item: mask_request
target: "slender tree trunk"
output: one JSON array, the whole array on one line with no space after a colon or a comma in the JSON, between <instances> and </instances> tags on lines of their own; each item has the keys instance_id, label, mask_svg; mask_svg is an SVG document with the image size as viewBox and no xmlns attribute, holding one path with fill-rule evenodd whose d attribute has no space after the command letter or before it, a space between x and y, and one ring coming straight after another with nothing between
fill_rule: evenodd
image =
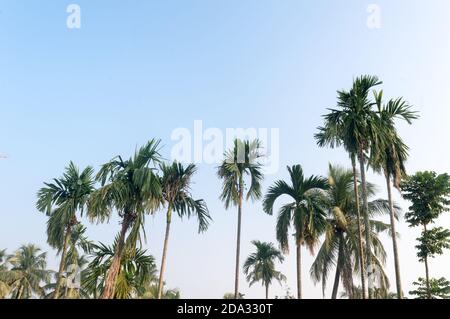
<instances>
[{"instance_id":1,"label":"slender tree trunk","mask_svg":"<svg viewBox=\"0 0 450 319\"><path fill-rule=\"evenodd\" d=\"M239 299L239 282L240 260L240 249L241 233L242 213L243 191L243 182L242 177L240 177L239 182L239 192L238 213L237 238L236 256L235 275L235 289L234 293L235 295L235 299Z\"/></svg>"},{"instance_id":2,"label":"slender tree trunk","mask_svg":"<svg viewBox=\"0 0 450 319\"><path fill-rule=\"evenodd\" d=\"M301 264L301 242L298 242L297 245L296 249L297 255L297 297L298 299L302 299L302 283Z\"/></svg>"},{"instance_id":3,"label":"slender tree trunk","mask_svg":"<svg viewBox=\"0 0 450 319\"><path fill-rule=\"evenodd\" d=\"M367 185L365 171L365 162L364 153L362 148L360 148L358 156L359 158L362 189L363 207L363 213L365 228L366 252L366 270L368 278L368 296L370 300L372 297L371 287L371 283L368 272L372 269L371 264L372 264L371 259L370 231L370 228L368 212L368 206Z\"/></svg>"},{"instance_id":4,"label":"slender tree trunk","mask_svg":"<svg viewBox=\"0 0 450 319\"><path fill-rule=\"evenodd\" d=\"M403 299L403 294L401 284L400 266L399 259L397 242L396 237L396 232L395 221L394 208L392 194L390 179L389 173L385 174L387 186L389 206L392 237L394 257L395 267L396 282L397 294L397 299Z\"/></svg>"},{"instance_id":5,"label":"slender tree trunk","mask_svg":"<svg viewBox=\"0 0 450 319\"><path fill-rule=\"evenodd\" d=\"M266 300L269 299L269 284L266 284L265 286L265 290Z\"/></svg>"},{"instance_id":6,"label":"slender tree trunk","mask_svg":"<svg viewBox=\"0 0 450 319\"><path fill-rule=\"evenodd\" d=\"M56 285L53 297L53 299L58 299L60 290L61 289L62 281L63 274L66 262L67 252L68 246L70 239L72 231L72 227L73 226L69 225L66 230L66 232L63 245L63 249L61 254L61 258L58 272L58 276Z\"/></svg>"},{"instance_id":7,"label":"slender tree trunk","mask_svg":"<svg viewBox=\"0 0 450 319\"><path fill-rule=\"evenodd\" d=\"M15 300L16 299L21 299L23 288L23 283L21 282L17 292Z\"/></svg>"},{"instance_id":8,"label":"slender tree trunk","mask_svg":"<svg viewBox=\"0 0 450 319\"><path fill-rule=\"evenodd\" d=\"M164 283L163 279L166 266L166 261L167 253L169 238L170 229L172 213L172 208L170 204L169 206L167 216L166 230L164 244L162 259L160 273L159 279L158 292L157 299L161 299L164 285Z\"/></svg>"},{"instance_id":9,"label":"slender tree trunk","mask_svg":"<svg viewBox=\"0 0 450 319\"><path fill-rule=\"evenodd\" d=\"M103 299L112 299L114 298L116 282L120 269L121 264L121 260L125 243L125 236L130 224L131 220L131 216L127 213L123 219L122 226L117 245L112 262L108 271L103 292L100 298Z\"/></svg>"},{"instance_id":10,"label":"slender tree trunk","mask_svg":"<svg viewBox=\"0 0 450 319\"><path fill-rule=\"evenodd\" d=\"M343 247L342 239L339 239L339 245L338 258L336 266L336 270L334 283L332 293L332 299L337 299L337 295L339 286L341 269L342 261L342 251Z\"/></svg>"},{"instance_id":11,"label":"slender tree trunk","mask_svg":"<svg viewBox=\"0 0 450 319\"><path fill-rule=\"evenodd\" d=\"M431 292L429 276L429 272L428 259L426 255L424 259L424 260L426 275L426 279L427 297L429 299L431 299ZM424 229L424 235L427 231L426 225L423 225Z\"/></svg>"},{"instance_id":12,"label":"slender tree trunk","mask_svg":"<svg viewBox=\"0 0 450 319\"><path fill-rule=\"evenodd\" d=\"M352 153L351 157L353 173L353 179L355 196L357 216L358 243L359 258L360 270L362 293L362 299L366 299L366 281L365 274L364 255L362 233L361 222L361 218L360 203L358 186L357 175L356 162L355 155Z\"/></svg>"}]
</instances>

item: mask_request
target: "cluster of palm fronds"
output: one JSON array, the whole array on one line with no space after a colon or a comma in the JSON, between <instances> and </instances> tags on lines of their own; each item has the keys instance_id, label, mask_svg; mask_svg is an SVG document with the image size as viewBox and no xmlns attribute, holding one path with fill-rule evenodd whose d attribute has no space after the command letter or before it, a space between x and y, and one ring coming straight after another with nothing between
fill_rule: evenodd
<instances>
[{"instance_id":1,"label":"cluster of palm fronds","mask_svg":"<svg viewBox=\"0 0 450 319\"><path fill-rule=\"evenodd\" d=\"M408 156L408 148L397 132L394 121L400 118L409 123L419 117L402 98L392 99L384 104L382 91L369 93L382 82L373 76L362 76L355 79L351 89L347 91L338 91L337 107L324 116L324 124L315 136L318 145L332 147L343 146L351 159L351 169L329 164L328 176L306 176L301 165L288 166L289 181L279 180L273 183L264 195L262 188L262 147L261 142L236 139L232 148L226 152L217 173L222 182L220 198L227 209L234 205L237 209L237 237L234 285L234 292L225 296L239 299L244 297L239 288L240 274L243 270L250 285L261 282L269 298L269 287L274 281L285 282L287 278L276 269L276 262L284 262L284 254L289 253L291 234L294 238L296 258L297 298L302 298L302 250L305 246L316 257L309 273L314 283L321 283L324 292L333 270L334 276L331 298L337 298L341 283L344 291L339 295L351 298L403 298L397 243L396 224L400 210L393 200L391 185L400 190L402 178L406 176L405 162ZM61 255L58 272L46 270L46 255L33 245L23 246L10 257L0 251L0 297L23 298L41 297L50 298L179 298L179 291L163 289L172 217L195 217L198 222L198 233L206 231L211 220L205 200L192 198L190 186L197 168L194 164L186 165L175 162L167 164L162 159L158 140L151 140L128 159L118 156L103 165L95 176L92 166L81 171L71 162L61 177L47 184L38 192L37 209L48 216L47 229L48 243ZM264 212L272 216L279 201L289 199L279 207L275 228L279 249L273 244L253 240L257 251L248 257L242 270L240 256L243 201L262 199ZM436 205L413 205L407 216L425 216L430 213L433 218L424 217L419 223L425 227L450 204L447 198L450 193L450 177L441 175L425 174L427 181L424 192L432 191L435 179L443 191L430 197ZM145 217L162 210L167 217L161 265L158 273L154 258L141 248L145 239ZM113 214L117 214L121 227L112 246L91 242L85 235L86 228L79 221L85 216L92 222L108 222ZM427 297L431 297L431 286L426 259L450 247L450 233L439 230L424 234L423 244L419 247L427 268L426 284ZM396 293L389 293L390 282L385 271L386 253L380 237L384 232L392 238L395 271ZM366 171L369 167L385 176L388 198L377 200L375 186L367 181ZM421 176L408 188L408 199L416 200L416 185L425 178ZM447 292L444 279L435 283L438 297ZM389 224L376 218L384 215L389 217ZM438 242L435 249L429 249L429 242ZM289 291L285 298L292 298Z\"/></svg>"}]
</instances>

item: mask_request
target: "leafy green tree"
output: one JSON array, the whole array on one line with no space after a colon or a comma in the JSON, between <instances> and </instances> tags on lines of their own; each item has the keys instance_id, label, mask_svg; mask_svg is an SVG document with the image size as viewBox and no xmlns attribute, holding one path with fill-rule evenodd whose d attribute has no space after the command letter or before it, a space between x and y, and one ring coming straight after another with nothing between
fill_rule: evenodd
<instances>
[{"instance_id":1,"label":"leafy green tree","mask_svg":"<svg viewBox=\"0 0 450 319\"><path fill-rule=\"evenodd\" d=\"M442 255L444 250L450 248L450 231L441 227L436 227L430 230L423 231L421 237L417 239L420 243L416 247L418 251L417 255L419 260L423 262L429 258L433 258L437 255Z\"/></svg>"},{"instance_id":2,"label":"leafy green tree","mask_svg":"<svg viewBox=\"0 0 450 319\"><path fill-rule=\"evenodd\" d=\"M413 120L418 118L416 112L411 111L411 107L402 98L392 99L383 105L383 90L378 93L374 93L376 104L378 109L376 118L378 126L375 137L372 143L372 149L370 163L375 171L382 172L385 176L390 207L390 219L394 258L396 280L397 296L402 300L403 294L401 284L400 266L396 236L395 217L394 206L392 194L391 181L393 182L394 187L400 190L400 184L402 177L406 175L405 163L408 156L408 148L399 136L395 126L395 119L400 118L411 124Z\"/></svg>"},{"instance_id":3,"label":"leafy green tree","mask_svg":"<svg viewBox=\"0 0 450 319\"><path fill-rule=\"evenodd\" d=\"M157 271L153 256L147 255L145 250L127 247L124 251L122 255L119 269L115 283L113 299L126 299L135 298L145 292L145 288L154 278ZM119 244L117 237L112 247L105 245L101 243L93 245L93 258L88 267L83 283L86 290L96 299L99 293L103 292L107 283L108 275L108 271L114 261L117 244Z\"/></svg>"},{"instance_id":4,"label":"leafy green tree","mask_svg":"<svg viewBox=\"0 0 450 319\"><path fill-rule=\"evenodd\" d=\"M423 278L419 278L418 281L414 282L413 285L418 287L416 288L418 289L408 292L412 295L416 296L416 299L450 299L450 282L443 277L439 279L431 278L427 281L427 280Z\"/></svg>"},{"instance_id":5,"label":"leafy green tree","mask_svg":"<svg viewBox=\"0 0 450 319\"><path fill-rule=\"evenodd\" d=\"M340 281L342 281L347 296L351 298L360 298L355 292L353 280L353 274L361 271L359 243L358 214L356 195L353 188L353 172L338 166L329 165L328 182L329 186L326 192L324 203L328 213L325 239L317 254L310 271L311 277L315 283L322 281L322 288L324 294L331 270L336 267L332 296L336 300ZM372 251L372 259L375 270L375 278L381 288L387 287L388 280L383 268L385 264L386 254L379 236L383 233L391 234L389 225L375 219L375 217L389 214L389 203L384 200L377 199L368 202L369 212L370 236ZM370 198L376 194L376 187L372 184L367 182L367 191ZM399 208L394 204L396 214ZM363 235L367 231L364 226ZM362 296L363 289L361 289L361 298Z\"/></svg>"},{"instance_id":6,"label":"leafy green tree","mask_svg":"<svg viewBox=\"0 0 450 319\"><path fill-rule=\"evenodd\" d=\"M9 262L11 265L11 271L14 277L14 279L11 284L11 293L14 299L28 299L35 296L42 297L46 294L42 285L49 282L51 272L47 270L46 253L41 251L41 249L32 244L21 246L13 255L9 257Z\"/></svg>"},{"instance_id":7,"label":"leafy green tree","mask_svg":"<svg viewBox=\"0 0 450 319\"><path fill-rule=\"evenodd\" d=\"M412 203L407 214L405 214L406 221L410 224L410 227L419 226L423 227L422 236L419 240L420 244L416 246L419 250L418 255L419 259L424 262L426 275L426 284L428 288L428 298L432 297L429 273L428 257L441 253L448 243L448 232L441 229L429 230L427 228L429 224L434 222L443 212L449 211L450 199L450 177L447 173L438 175L434 172L426 171L424 172L417 172L415 175L409 176L402 181L401 185L403 197Z\"/></svg>"},{"instance_id":8,"label":"leafy green tree","mask_svg":"<svg viewBox=\"0 0 450 319\"><path fill-rule=\"evenodd\" d=\"M166 229L161 266L159 280L158 299L161 299L163 292L163 282L166 265L166 261L172 214L175 211L180 218L186 217L189 218L193 215L197 217L199 226L198 232L203 232L207 230L210 218L206 204L203 199L194 200L190 193L190 186L192 182L192 177L196 171L196 166L192 164L185 167L180 163L173 162L172 165L161 164L160 168L162 175L160 182L162 187L162 202L163 206L167 205L166 225Z\"/></svg>"},{"instance_id":9,"label":"leafy green tree","mask_svg":"<svg viewBox=\"0 0 450 319\"><path fill-rule=\"evenodd\" d=\"M238 299L239 295L240 250L242 215L242 207L244 196L247 200L251 199L255 200L261 198L261 183L263 179L262 166L258 161L261 156L261 143L257 140L252 141L236 139L232 149L228 150L224 155L225 159L218 169L218 175L223 183L220 198L224 203L227 210L231 205L237 206L238 210L237 237L235 270L235 299ZM247 175L250 180L246 195L245 192L245 178Z\"/></svg>"},{"instance_id":10,"label":"leafy green tree","mask_svg":"<svg viewBox=\"0 0 450 319\"><path fill-rule=\"evenodd\" d=\"M275 263L278 260L281 264L284 260L284 257L280 251L274 247L272 243L269 243L257 241L252 241L252 243L256 248L256 252L251 254L244 263L244 272L247 276L247 280L251 286L260 281L265 288L265 293L266 299L269 299L269 287L273 280L277 280L280 284L287 279L282 273L276 270Z\"/></svg>"},{"instance_id":11,"label":"leafy green tree","mask_svg":"<svg viewBox=\"0 0 450 319\"><path fill-rule=\"evenodd\" d=\"M121 156L117 156L107 163L103 165L96 177L97 181L101 184L100 188L92 193L88 205L88 212L91 219L100 221L104 221L109 219L113 211L117 212L121 220L121 227L115 248L114 255L111 261L101 297L103 299L112 299L116 295L115 290L118 284L118 277L126 241L130 249L134 248L137 242L141 240L141 231L144 227L145 215L152 213L158 209L162 192L156 170L154 165L160 162L161 157L159 153L159 141L152 140L136 151L135 155L128 160L123 160Z\"/></svg>"},{"instance_id":12,"label":"leafy green tree","mask_svg":"<svg viewBox=\"0 0 450 319\"><path fill-rule=\"evenodd\" d=\"M82 215L89 197L94 189L93 173L93 169L90 167L85 168L81 173L74 163L70 162L61 178L54 179L53 183L44 183L46 186L40 189L38 193L38 198L36 206L39 211L46 213L49 218L47 224L47 241L50 246L57 249L61 256L57 280L54 297L55 300L60 296L60 292L66 260L68 247L73 228L78 224L77 217L77 211Z\"/></svg>"},{"instance_id":13,"label":"leafy green tree","mask_svg":"<svg viewBox=\"0 0 450 319\"><path fill-rule=\"evenodd\" d=\"M264 199L263 206L264 210L267 214L272 215L274 208L274 204L279 197L286 195L290 197L292 201L282 206L279 211L277 220L276 231L276 236L281 248L283 252L289 252L289 231L292 223L295 233L297 259L297 294L298 300L302 298L301 252L301 246L305 245L312 251L317 242L320 235L324 230L326 226L326 212L323 206L323 191L328 187L326 179L318 176L313 176L306 178L300 165L295 165L291 167L287 167L290 177L290 184L282 180L276 181L269 189Z\"/></svg>"}]
</instances>

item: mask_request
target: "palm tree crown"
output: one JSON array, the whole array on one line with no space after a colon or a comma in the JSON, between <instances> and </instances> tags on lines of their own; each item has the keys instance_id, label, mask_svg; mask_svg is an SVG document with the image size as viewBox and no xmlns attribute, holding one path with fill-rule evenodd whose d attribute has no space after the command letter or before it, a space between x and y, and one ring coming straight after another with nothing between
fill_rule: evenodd
<instances>
[{"instance_id":1,"label":"palm tree crown","mask_svg":"<svg viewBox=\"0 0 450 319\"><path fill-rule=\"evenodd\" d=\"M313 176L306 178L300 165L295 165L292 167L287 167L290 177L291 185L282 180L277 181L269 189L264 199L263 206L265 212L272 215L275 201L283 195L289 196L292 201L281 207L278 215L276 229L276 237L283 251L288 253L289 247L289 243L288 239L291 223L294 227L297 250L297 295L300 300L302 296L301 271L301 246L306 244L309 248L312 251L326 225L326 213L323 206L323 191L328 187L326 179L318 176Z\"/></svg>"},{"instance_id":2,"label":"palm tree crown","mask_svg":"<svg viewBox=\"0 0 450 319\"><path fill-rule=\"evenodd\" d=\"M244 272L247 276L247 280L251 286L255 283L260 281L266 289L266 299L268 299L268 290L273 280L277 280L280 283L286 279L282 273L276 270L275 263L277 259L280 263L284 261L284 257L280 251L274 247L273 243L267 243L259 241L252 241L252 243L256 248L256 252L249 256L244 264Z\"/></svg>"}]
</instances>

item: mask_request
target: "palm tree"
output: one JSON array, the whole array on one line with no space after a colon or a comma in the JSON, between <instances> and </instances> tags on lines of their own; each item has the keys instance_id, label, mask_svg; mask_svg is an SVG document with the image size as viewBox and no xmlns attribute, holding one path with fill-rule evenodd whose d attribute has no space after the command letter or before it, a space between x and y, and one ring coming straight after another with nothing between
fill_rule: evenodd
<instances>
[{"instance_id":1,"label":"palm tree","mask_svg":"<svg viewBox=\"0 0 450 319\"><path fill-rule=\"evenodd\" d=\"M0 299L2 299L6 298L9 294L11 290L11 282L15 279L13 278L12 277L12 273L9 269L8 264L8 256L6 252L6 249L2 250L0 250Z\"/></svg>"},{"instance_id":2,"label":"palm tree","mask_svg":"<svg viewBox=\"0 0 450 319\"><path fill-rule=\"evenodd\" d=\"M397 295L399 299L403 299L403 294L401 286L400 267L396 236L393 199L392 197L391 178L395 188L400 190L400 184L402 177L406 175L405 163L408 156L408 148L399 136L396 129L394 120L397 118L402 118L410 124L412 120L418 118L415 112L410 111L411 107L401 98L390 100L384 106L382 102L383 91L375 93L375 99L378 109L378 115L377 122L378 126L376 139L373 144L371 158L371 166L378 172L382 171L385 176L390 207L390 222L393 236L392 237L394 257L396 281Z\"/></svg>"},{"instance_id":3,"label":"palm tree","mask_svg":"<svg viewBox=\"0 0 450 319\"><path fill-rule=\"evenodd\" d=\"M159 280L158 299L161 299L163 291L163 282L165 269L170 229L173 210L177 213L180 218L186 217L197 216L199 227L198 231L202 232L207 230L210 218L206 204L202 199L197 200L193 199L190 193L190 186L192 177L196 171L196 166L190 163L186 168L180 163L173 162L172 165L161 164L160 168L162 175L160 182L162 189L162 205L167 205L166 228L162 259Z\"/></svg>"},{"instance_id":4,"label":"palm tree","mask_svg":"<svg viewBox=\"0 0 450 319\"><path fill-rule=\"evenodd\" d=\"M65 268L67 270L67 274L63 278L60 290L64 290L60 294L59 298L72 299L90 299L90 294L82 283L86 275L87 269L83 269L89 262L87 256L83 255L79 256L75 262L69 252ZM56 282L52 282L44 286L44 290L46 291L45 299L53 299L55 294ZM78 280L79 278L80 282L72 281L73 280Z\"/></svg>"},{"instance_id":5,"label":"palm tree","mask_svg":"<svg viewBox=\"0 0 450 319\"><path fill-rule=\"evenodd\" d=\"M351 298L357 298L353 281L353 272L361 272L359 243L358 214L356 195L353 188L353 172L340 167L329 165L329 186L325 199L325 204L328 209L327 227L325 233L325 239L310 270L311 276L315 282L322 281L322 288L324 293L331 268L336 267L332 296L336 300L340 281L342 281L347 295ZM386 254L379 238L379 234L390 230L388 225L372 218L378 215L389 214L389 205L387 201L381 200L374 200L369 202L369 220L370 228L369 235L373 249L372 254L372 259L375 266L375 278L380 282L380 286L386 286L388 281L383 269ZM376 192L375 186L367 182L367 189L369 197L375 196ZM367 230L364 226L363 236ZM395 205L396 212L400 209Z\"/></svg>"},{"instance_id":6,"label":"palm tree","mask_svg":"<svg viewBox=\"0 0 450 319\"><path fill-rule=\"evenodd\" d=\"M69 284L69 275L75 275L82 267L88 263L85 254L90 254L94 246L93 242L90 241L85 234L87 228L80 223L79 224L74 225L72 229L70 238L67 249L67 256L65 259L65 264L63 269L68 269L63 274L60 286L65 291L58 290L59 295L56 298L69 298L86 297L89 295L81 287L77 288L71 288ZM46 298L55 298L57 282L56 283L52 283L46 286L46 290L52 290L47 294ZM79 273L82 277L84 274L84 270ZM58 273L57 275L57 280L59 279Z\"/></svg>"},{"instance_id":7,"label":"palm tree","mask_svg":"<svg viewBox=\"0 0 450 319\"><path fill-rule=\"evenodd\" d=\"M257 140L251 141L243 141L236 138L233 148L224 154L225 158L224 162L218 167L218 175L223 181L222 191L220 198L224 203L227 210L231 205L238 206L237 240L236 251L235 276L235 289L234 291L235 299L239 298L240 245L241 239L242 207L244 198L245 186L244 178L247 174L250 180L250 184L245 195L246 199L259 199L261 196L261 184L263 177L261 166L258 160L261 156L260 152L261 148L261 143Z\"/></svg>"},{"instance_id":8,"label":"palm tree","mask_svg":"<svg viewBox=\"0 0 450 319\"><path fill-rule=\"evenodd\" d=\"M78 211L82 215L89 196L94 189L93 174L93 170L90 166L86 168L80 173L78 169L71 161L61 178L55 179L53 183L44 183L46 186L40 189L38 193L38 198L36 206L39 211L46 213L49 218L47 224L47 240L50 246L57 249L61 255L54 297L56 300L60 295L60 291L64 269L66 263L67 251L73 228L78 222L76 214Z\"/></svg>"},{"instance_id":9,"label":"palm tree","mask_svg":"<svg viewBox=\"0 0 450 319\"><path fill-rule=\"evenodd\" d=\"M14 299L26 299L31 298L34 296L42 297L46 293L40 283L48 283L50 278L50 273L46 268L46 253L41 251L41 249L32 244L22 246L9 258L9 262L11 265L11 271L14 275L15 279L11 284L12 288L11 293Z\"/></svg>"},{"instance_id":10,"label":"palm tree","mask_svg":"<svg viewBox=\"0 0 450 319\"><path fill-rule=\"evenodd\" d=\"M261 242L256 240L251 243L256 246L256 252L251 254L247 259L244 265L244 272L247 276L247 280L251 286L260 280L265 289L265 293L266 299L269 299L269 287L274 279L281 283L286 280L286 277L280 272L275 269L275 261L278 260L281 264L285 259L280 251L274 247L272 243Z\"/></svg>"},{"instance_id":11,"label":"palm tree","mask_svg":"<svg viewBox=\"0 0 450 319\"><path fill-rule=\"evenodd\" d=\"M150 283L150 284L146 286L144 292L139 297L140 299L179 299L181 298L181 294L179 290L177 289L168 289L164 288L165 284L164 282L163 285L163 290L160 297L158 298L159 282L158 278L155 277L155 280Z\"/></svg>"},{"instance_id":12,"label":"palm tree","mask_svg":"<svg viewBox=\"0 0 450 319\"><path fill-rule=\"evenodd\" d=\"M325 126L319 128L319 133L315 135L319 145L325 145L336 146L343 145L346 150L350 155L356 180L356 158L358 158L360 167L362 199L363 203L362 208L362 213L364 220L365 227L369 229L369 219L367 215L368 207L366 176L365 166L366 162L366 158L371 149L373 139L376 134L376 116L375 112L372 108L374 103L369 99L369 92L376 86L383 83L375 76L364 75L356 78L350 91L338 91L338 109L329 109L330 113L324 116L325 120ZM369 236L366 232L366 253L365 260L366 265L365 273L371 268L371 257ZM357 182L354 180L354 187L357 191ZM365 279L362 275L362 283L365 284Z\"/></svg>"},{"instance_id":13,"label":"palm tree","mask_svg":"<svg viewBox=\"0 0 450 319\"><path fill-rule=\"evenodd\" d=\"M146 254L146 251L138 248L127 248L122 255L120 265L115 284L113 299L125 299L134 298L144 293L146 285L152 281L157 271L153 256ZM93 245L93 259L89 265L83 280L83 287L96 299L98 292L104 291L108 276L108 271L114 261L118 243L117 237L112 247L107 246L101 243Z\"/></svg>"},{"instance_id":14,"label":"palm tree","mask_svg":"<svg viewBox=\"0 0 450 319\"><path fill-rule=\"evenodd\" d=\"M396 294L397 293L390 292L383 288L374 287L373 289L372 287L372 295L373 299L396 299L398 298ZM354 288L353 297L354 295L353 299L362 299L362 288L358 286ZM340 296L340 298L348 299L352 299L351 298L347 292L342 292Z\"/></svg>"},{"instance_id":15,"label":"palm tree","mask_svg":"<svg viewBox=\"0 0 450 319\"><path fill-rule=\"evenodd\" d=\"M282 180L277 181L269 189L265 197L263 204L264 211L269 215L273 215L273 207L276 200L283 195L287 195L291 197L293 201L281 207L278 216L276 230L276 236L283 252L289 252L288 238L289 230L292 222L295 232L297 259L297 295L298 299L302 299L301 259L301 246L306 245L312 251L318 240L319 236L326 226L326 213L321 205L323 201L321 192L327 188L327 183L326 179L316 176L305 178L303 171L300 165L295 165L292 167L287 166L291 181L290 185Z\"/></svg>"},{"instance_id":16,"label":"palm tree","mask_svg":"<svg viewBox=\"0 0 450 319\"><path fill-rule=\"evenodd\" d=\"M100 188L92 193L88 205L88 212L91 219L102 221L109 219L113 211L116 211L121 219L121 229L115 247L114 257L111 261L101 298L110 299L116 295L115 291L126 240L132 249L141 238L140 233L143 228L146 214L154 212L158 207L161 195L161 187L153 165L160 162L159 145L160 141L152 140L135 152L134 157L124 161L121 156L117 156L107 163L103 165L96 177L101 184ZM125 237L129 231L128 238Z\"/></svg>"}]
</instances>

